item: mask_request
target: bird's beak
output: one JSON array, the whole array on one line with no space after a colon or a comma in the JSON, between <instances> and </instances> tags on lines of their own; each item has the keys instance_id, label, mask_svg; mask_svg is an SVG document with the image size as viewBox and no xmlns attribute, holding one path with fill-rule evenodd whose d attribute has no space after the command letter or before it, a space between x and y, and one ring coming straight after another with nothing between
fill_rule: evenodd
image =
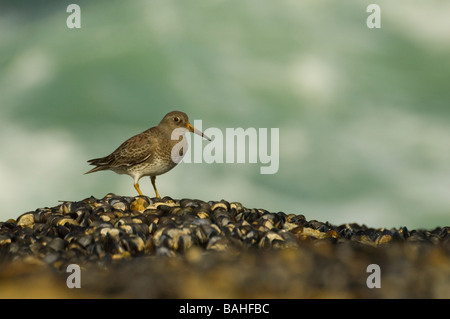
<instances>
[{"instance_id":1,"label":"bird's beak","mask_svg":"<svg viewBox=\"0 0 450 319\"><path fill-rule=\"evenodd\" d=\"M202 137L208 140L209 141L211 141L211 139L202 132L196 129L189 123L188 122L187 126L186 126L189 131L201 136Z\"/></svg>"}]
</instances>

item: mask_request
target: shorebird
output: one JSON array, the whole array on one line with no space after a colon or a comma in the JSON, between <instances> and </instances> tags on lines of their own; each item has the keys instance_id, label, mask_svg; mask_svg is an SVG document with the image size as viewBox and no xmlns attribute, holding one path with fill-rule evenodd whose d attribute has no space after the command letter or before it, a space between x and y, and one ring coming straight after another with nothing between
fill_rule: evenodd
<instances>
[{"instance_id":1,"label":"shorebird","mask_svg":"<svg viewBox=\"0 0 450 319\"><path fill-rule=\"evenodd\" d=\"M210 141L212 140L194 127L189 123L188 117L184 112L174 111L167 114L158 125L147 130L130 138L123 143L113 152L109 155L101 158L92 159L87 162L91 165L97 166L84 174L105 170L111 170L119 174L126 174L132 177L134 181L134 187L141 196L143 195L139 187L139 180L145 176L150 176L151 181L157 198L161 198L157 190L155 182L157 176L165 173L174 168L184 155L186 153L187 143L183 137L184 133L189 131L199 135ZM174 133L178 132L172 140ZM181 148L179 143L183 143ZM177 145L178 149L174 149Z\"/></svg>"}]
</instances>

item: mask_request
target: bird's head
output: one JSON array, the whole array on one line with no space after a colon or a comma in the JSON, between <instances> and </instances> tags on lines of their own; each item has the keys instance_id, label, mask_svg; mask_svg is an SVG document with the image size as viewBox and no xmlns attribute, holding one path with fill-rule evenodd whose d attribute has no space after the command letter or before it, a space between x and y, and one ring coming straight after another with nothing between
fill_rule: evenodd
<instances>
[{"instance_id":1,"label":"bird's head","mask_svg":"<svg viewBox=\"0 0 450 319\"><path fill-rule=\"evenodd\" d=\"M183 128L189 131L199 135L208 140L209 141L211 141L211 139L200 131L193 127L190 123L188 117L184 112L178 111L174 111L165 115L165 116L160 123L159 126L163 126L169 130L171 132L176 129L179 128Z\"/></svg>"}]
</instances>

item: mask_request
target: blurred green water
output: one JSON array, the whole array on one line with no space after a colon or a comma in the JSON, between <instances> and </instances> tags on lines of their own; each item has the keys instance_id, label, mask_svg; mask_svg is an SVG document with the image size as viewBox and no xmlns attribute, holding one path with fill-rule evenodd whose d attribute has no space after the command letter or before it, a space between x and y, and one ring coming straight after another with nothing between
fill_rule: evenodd
<instances>
[{"instance_id":1,"label":"blurred green water","mask_svg":"<svg viewBox=\"0 0 450 319\"><path fill-rule=\"evenodd\" d=\"M157 124L168 111L181 110L189 114L191 121L201 119L204 127L280 128L280 168L276 175L259 175L259 164L183 164L157 179L159 193L176 198L223 199L242 202L246 206L290 213L302 213L309 219L327 220L333 223L358 222L372 226L426 228L448 225L450 220L450 125L450 89L450 23L445 14L450 8L445 1L422 2L418 1L377 1L382 10L382 29L370 31L365 24L369 2L225 1L160 1L80 1L82 29L71 30L66 27L68 1L0 3L0 120L1 128L0 183L1 219L15 218L19 213L39 207L57 205L59 200L78 200L91 196L101 197L110 192L134 196L131 177L105 172L82 176L89 169L86 160L108 154L127 138ZM154 196L149 179L144 177L140 184L144 193Z\"/></svg>"}]
</instances>

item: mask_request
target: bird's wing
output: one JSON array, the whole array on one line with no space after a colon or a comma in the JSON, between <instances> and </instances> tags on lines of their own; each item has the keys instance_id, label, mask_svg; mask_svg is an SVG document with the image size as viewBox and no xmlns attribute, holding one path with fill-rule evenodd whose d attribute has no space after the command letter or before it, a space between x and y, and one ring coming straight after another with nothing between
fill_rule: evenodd
<instances>
[{"instance_id":1,"label":"bird's wing","mask_svg":"<svg viewBox=\"0 0 450 319\"><path fill-rule=\"evenodd\" d=\"M111 155L109 166L112 167L127 167L135 165L143 162L150 158L153 154L152 149L155 145L155 140L151 135L145 134L140 134L130 138L117 148Z\"/></svg>"}]
</instances>

